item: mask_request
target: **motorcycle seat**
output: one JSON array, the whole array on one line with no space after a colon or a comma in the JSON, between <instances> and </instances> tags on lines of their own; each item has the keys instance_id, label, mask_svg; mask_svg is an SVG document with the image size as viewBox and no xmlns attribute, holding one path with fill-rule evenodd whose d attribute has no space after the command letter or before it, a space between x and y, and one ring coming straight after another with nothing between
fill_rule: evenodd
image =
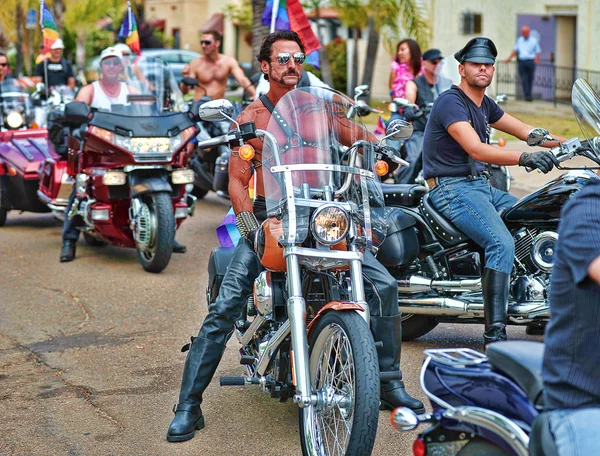
<instances>
[{"instance_id":1,"label":"motorcycle seat","mask_svg":"<svg viewBox=\"0 0 600 456\"><path fill-rule=\"evenodd\" d=\"M422 198L428 191L426 187L416 184L381 184L382 189L386 206L401 206L416 207Z\"/></svg>"},{"instance_id":2,"label":"motorcycle seat","mask_svg":"<svg viewBox=\"0 0 600 456\"><path fill-rule=\"evenodd\" d=\"M424 217L429 226L447 248L466 241L468 237L454 226L452 223L439 213L430 200L428 192L423 197L419 206L420 211Z\"/></svg>"},{"instance_id":3,"label":"motorcycle seat","mask_svg":"<svg viewBox=\"0 0 600 456\"><path fill-rule=\"evenodd\" d=\"M490 344L487 349L487 357L489 362L493 369L507 376L519 386L523 389L530 401L538 408L543 408L544 403L543 398L543 383L541 374L543 361L544 348L544 344L540 342L528 341L503 341Z\"/></svg>"}]
</instances>

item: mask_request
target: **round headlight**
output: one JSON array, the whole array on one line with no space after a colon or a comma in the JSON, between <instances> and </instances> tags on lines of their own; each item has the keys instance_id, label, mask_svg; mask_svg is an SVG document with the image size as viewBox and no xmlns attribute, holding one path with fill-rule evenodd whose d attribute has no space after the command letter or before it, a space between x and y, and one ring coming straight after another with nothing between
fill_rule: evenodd
<instances>
[{"instance_id":1,"label":"round headlight","mask_svg":"<svg viewBox=\"0 0 600 456\"><path fill-rule=\"evenodd\" d=\"M313 215L311 222L311 231L318 242L327 245L335 245L345 238L348 232L350 225L350 219L346 211L338 206L330 205L324 205L316 210Z\"/></svg>"},{"instance_id":2,"label":"round headlight","mask_svg":"<svg viewBox=\"0 0 600 456\"><path fill-rule=\"evenodd\" d=\"M14 129L20 128L23 124L24 120L23 116L19 113L15 111L11 111L6 117L6 122L9 128Z\"/></svg>"}]
</instances>

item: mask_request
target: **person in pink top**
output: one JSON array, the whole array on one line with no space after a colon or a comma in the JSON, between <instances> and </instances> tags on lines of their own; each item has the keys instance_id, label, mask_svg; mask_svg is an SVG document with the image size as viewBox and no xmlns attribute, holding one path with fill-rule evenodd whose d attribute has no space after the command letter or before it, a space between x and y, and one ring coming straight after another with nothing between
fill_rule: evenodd
<instances>
[{"instance_id":1,"label":"person in pink top","mask_svg":"<svg viewBox=\"0 0 600 456\"><path fill-rule=\"evenodd\" d=\"M412 39L405 39L399 42L395 59L392 61L389 82L390 94L392 98L405 98L405 87L407 82L413 79L422 73L421 64L421 50L417 42Z\"/></svg>"}]
</instances>

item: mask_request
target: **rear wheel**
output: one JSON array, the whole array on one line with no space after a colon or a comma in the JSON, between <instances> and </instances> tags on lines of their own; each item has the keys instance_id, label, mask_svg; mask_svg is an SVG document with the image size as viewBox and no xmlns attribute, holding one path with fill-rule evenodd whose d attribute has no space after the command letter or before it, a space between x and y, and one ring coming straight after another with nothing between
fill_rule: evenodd
<instances>
[{"instance_id":1,"label":"rear wheel","mask_svg":"<svg viewBox=\"0 0 600 456\"><path fill-rule=\"evenodd\" d=\"M402 318L402 341L410 341L418 338L426 334L432 330L438 325L438 321L433 317L422 315L408 314L404 314Z\"/></svg>"},{"instance_id":2,"label":"rear wheel","mask_svg":"<svg viewBox=\"0 0 600 456\"><path fill-rule=\"evenodd\" d=\"M169 262L172 254L175 231L175 221L171 199L168 193L151 193L143 195L140 212L136 221L136 226L134 234L139 260L145 270L149 272L158 273L165 269Z\"/></svg>"},{"instance_id":3,"label":"rear wheel","mask_svg":"<svg viewBox=\"0 0 600 456\"><path fill-rule=\"evenodd\" d=\"M85 232L83 232L83 237L85 241L88 246L97 247L102 247L106 246L106 242L96 238L89 234Z\"/></svg>"},{"instance_id":4,"label":"rear wheel","mask_svg":"<svg viewBox=\"0 0 600 456\"><path fill-rule=\"evenodd\" d=\"M6 221L8 211L6 203L3 193L4 191L2 182L2 178L0 176L0 226L4 226L4 225Z\"/></svg>"},{"instance_id":5,"label":"rear wheel","mask_svg":"<svg viewBox=\"0 0 600 456\"><path fill-rule=\"evenodd\" d=\"M318 404L300 409L300 436L303 455L328 456L361 455L371 454L377 429L379 410L380 390L378 358L372 335L364 320L355 312L341 312L331 311L322 316L311 333L309 342L310 358L310 373L312 390L319 396Z\"/></svg>"}]
</instances>

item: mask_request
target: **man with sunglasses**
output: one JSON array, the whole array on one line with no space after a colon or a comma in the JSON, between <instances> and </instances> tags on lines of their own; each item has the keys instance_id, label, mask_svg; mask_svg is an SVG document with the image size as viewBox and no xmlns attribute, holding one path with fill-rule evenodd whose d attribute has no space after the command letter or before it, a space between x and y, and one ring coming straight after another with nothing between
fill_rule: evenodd
<instances>
[{"instance_id":1,"label":"man with sunglasses","mask_svg":"<svg viewBox=\"0 0 600 456\"><path fill-rule=\"evenodd\" d=\"M238 318L246 304L246 297L252 292L254 281L261 270L261 264L253 248L251 240L260 220L266 217L262 168L259 161L250 163L244 160L233 149L229 166L230 179L229 192L236 217L236 224L243 236L234 251L219 291L218 299L209 306L209 311L197 337L193 338L185 364L178 404L174 408L175 415L167 434L167 440L172 442L190 440L196 431L204 427L204 418L200 406L203 394L213 377L224 352L226 344L233 332L233 322ZM364 255L363 269L365 293L371 315L372 330L376 341L383 342L379 354L379 366L382 371L397 373L399 379L381 384L381 402L383 408L408 407L418 412L424 412L423 404L409 395L405 390L400 368L401 330L401 315L398 311L398 299L397 282L367 249ZM301 77L305 48L299 36L294 31L282 30L267 35L263 41L258 57L262 72L271 84L268 93L248 106L236 120L240 123L254 121L257 129L266 129L275 106L283 96L294 89ZM311 108L306 114L311 122L320 122L318 104L308 97L306 106ZM257 194L253 202L248 195L248 188L252 171L250 167L254 167ZM349 121L344 116L336 127L340 129L340 138L345 138L344 124ZM263 143L258 140L249 141L260 155ZM375 142L376 138L369 132L365 139Z\"/></svg>"},{"instance_id":2,"label":"man with sunglasses","mask_svg":"<svg viewBox=\"0 0 600 456\"><path fill-rule=\"evenodd\" d=\"M404 109L404 117L413 124L413 133L409 139L405 142L404 147L406 154L405 158L411 166L398 168L396 175L396 182L404 184L413 183L422 167L422 151L423 137L429 113L424 111L424 108L431 105L437 96L434 84L435 70L439 62L443 59L443 55L439 49L429 49L422 55L423 63L422 62L423 73L413 80L407 81L405 89L405 96L408 101L417 105L418 109L409 107Z\"/></svg>"},{"instance_id":3,"label":"man with sunglasses","mask_svg":"<svg viewBox=\"0 0 600 456\"><path fill-rule=\"evenodd\" d=\"M213 30L203 33L200 41L203 55L191 61L182 71L182 76L194 78L198 81L199 85L195 90L194 97L194 102L200 99L204 96L208 96L214 99L225 98L225 94L228 78L231 73L241 86L241 87L249 93L252 98L255 94L255 88L251 82L247 77L237 61L234 57L224 55L219 52L222 39L221 34ZM182 83L180 87L184 94L188 92L190 87Z\"/></svg>"},{"instance_id":4,"label":"man with sunglasses","mask_svg":"<svg viewBox=\"0 0 600 456\"><path fill-rule=\"evenodd\" d=\"M5 80L13 78L9 72L9 65L8 58L5 53L0 52L0 83L4 82Z\"/></svg>"}]
</instances>

